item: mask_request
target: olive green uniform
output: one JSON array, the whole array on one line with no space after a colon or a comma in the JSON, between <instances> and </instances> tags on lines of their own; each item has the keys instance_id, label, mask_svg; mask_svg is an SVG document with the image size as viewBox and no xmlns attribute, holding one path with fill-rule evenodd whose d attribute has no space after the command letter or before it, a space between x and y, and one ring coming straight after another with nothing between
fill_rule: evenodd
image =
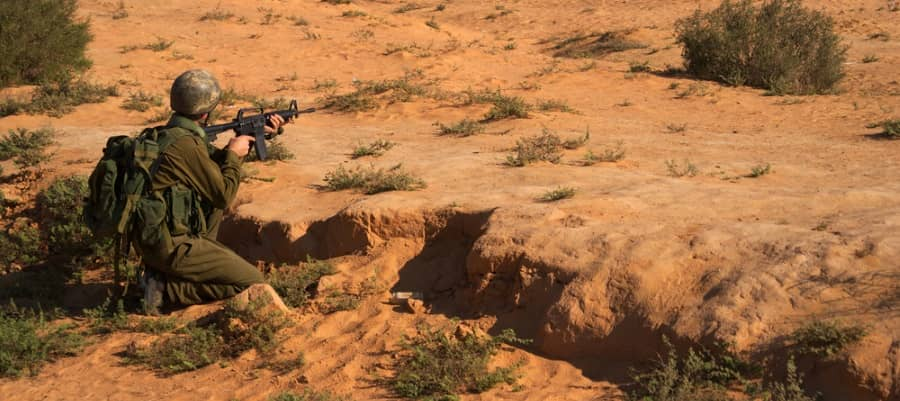
<instances>
[{"instance_id":1,"label":"olive green uniform","mask_svg":"<svg viewBox=\"0 0 900 401\"><path fill-rule=\"evenodd\" d=\"M165 293L170 301L186 305L232 297L252 284L265 282L262 274L252 265L216 240L217 234L223 211L233 200L239 187L242 161L235 153L226 149L218 149L209 144L205 133L196 122L176 114L168 123L162 133L175 139L161 151L152 180L152 189L164 197L167 210L163 230L168 230L167 244L144 250L144 261L151 268L165 275Z\"/></svg>"}]
</instances>

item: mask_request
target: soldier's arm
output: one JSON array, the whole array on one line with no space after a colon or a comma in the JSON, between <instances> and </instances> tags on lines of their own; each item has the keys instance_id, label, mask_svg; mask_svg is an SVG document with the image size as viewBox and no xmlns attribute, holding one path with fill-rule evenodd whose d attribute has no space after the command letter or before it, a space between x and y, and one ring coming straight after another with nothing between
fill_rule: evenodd
<instances>
[{"instance_id":1,"label":"soldier's arm","mask_svg":"<svg viewBox=\"0 0 900 401\"><path fill-rule=\"evenodd\" d=\"M202 139L192 136L186 136L179 139L174 143L163 153L159 173L177 176L214 207L222 209L227 208L235 196L240 183L241 165L242 161L234 152L223 150L215 156L220 159L218 163L212 159L206 146Z\"/></svg>"}]
</instances>

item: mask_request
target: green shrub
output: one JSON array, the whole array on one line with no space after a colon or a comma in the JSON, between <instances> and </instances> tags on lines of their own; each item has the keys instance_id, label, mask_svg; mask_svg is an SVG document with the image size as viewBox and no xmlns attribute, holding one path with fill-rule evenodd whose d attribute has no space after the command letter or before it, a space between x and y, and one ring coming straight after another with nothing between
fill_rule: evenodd
<instances>
[{"instance_id":1,"label":"green shrub","mask_svg":"<svg viewBox=\"0 0 900 401\"><path fill-rule=\"evenodd\" d=\"M539 161L545 161L558 164L562 156L561 150L563 142L558 136L548 129L545 128L541 135L526 138L518 140L514 150L515 154L507 156L506 164L515 167L521 167Z\"/></svg>"},{"instance_id":2,"label":"green shrub","mask_svg":"<svg viewBox=\"0 0 900 401\"><path fill-rule=\"evenodd\" d=\"M555 111L558 112L577 113L577 111L569 106L566 101L560 100L555 100L552 99L548 100L544 100L538 101L536 106L540 111L551 112Z\"/></svg>"},{"instance_id":3,"label":"green shrub","mask_svg":"<svg viewBox=\"0 0 900 401\"><path fill-rule=\"evenodd\" d=\"M269 398L269 401L347 401L348 397L338 396L326 391L324 392L320 392L309 389L305 389L302 393L290 392L283 392L273 397Z\"/></svg>"},{"instance_id":4,"label":"green shrub","mask_svg":"<svg viewBox=\"0 0 900 401\"><path fill-rule=\"evenodd\" d=\"M104 259L109 260L110 245L108 241L100 241L95 238L89 229L84 223L82 217L83 200L88 196L89 190L86 177L80 176L69 176L56 179L45 189L37 194L36 203L42 235L46 242L49 259L76 266L88 264Z\"/></svg>"},{"instance_id":5,"label":"green shrub","mask_svg":"<svg viewBox=\"0 0 900 401\"><path fill-rule=\"evenodd\" d=\"M452 135L464 137L482 133L485 131L484 125L476 121L467 118L462 120L461 120L454 124L449 126L439 122L435 122L434 125L438 127L438 135Z\"/></svg>"},{"instance_id":6,"label":"green shrub","mask_svg":"<svg viewBox=\"0 0 900 401\"><path fill-rule=\"evenodd\" d=\"M16 158L28 153L43 153L46 147L53 143L55 132L52 128L45 128L34 130L29 130L25 128L19 128L15 130L9 130L7 134L0 141L0 161Z\"/></svg>"},{"instance_id":7,"label":"green shrub","mask_svg":"<svg viewBox=\"0 0 900 401\"><path fill-rule=\"evenodd\" d=\"M143 364L163 374L175 374L199 369L225 358L233 358L252 348L262 353L271 353L281 342L278 332L289 324L289 320L279 311L266 310L265 306L271 300L259 299L242 308L234 301L227 302L221 315L209 325L203 326L192 324L177 330L173 335L156 341L146 348L130 346L124 354L125 362L131 364Z\"/></svg>"},{"instance_id":8,"label":"green shrub","mask_svg":"<svg viewBox=\"0 0 900 401\"><path fill-rule=\"evenodd\" d=\"M373 110L379 107L378 96L384 96L389 103L412 101L417 96L421 97L429 95L429 90L426 85L412 82L420 76L414 73L407 73L403 78L378 81L354 81L355 91L343 95L331 94L326 95L324 99L325 107L345 112L355 112Z\"/></svg>"},{"instance_id":9,"label":"green shrub","mask_svg":"<svg viewBox=\"0 0 900 401\"><path fill-rule=\"evenodd\" d=\"M545 202L552 202L564 199L573 198L576 192L576 189L572 187L560 187L554 190L548 191L538 198L538 201Z\"/></svg>"},{"instance_id":10,"label":"green shrub","mask_svg":"<svg viewBox=\"0 0 900 401\"><path fill-rule=\"evenodd\" d=\"M124 309L124 302L120 298L113 308L111 297L107 298L103 303L95 308L84 309L82 313L87 318L88 326L92 333L97 334L106 334L127 329L131 326L127 314Z\"/></svg>"},{"instance_id":11,"label":"green shrub","mask_svg":"<svg viewBox=\"0 0 900 401\"><path fill-rule=\"evenodd\" d=\"M77 0L31 0L6 2L0 8L0 59L0 87L22 84L34 84L46 82L67 82L74 76L90 67L91 63L85 54L86 46L91 39L88 21L77 22L74 18L77 5Z\"/></svg>"},{"instance_id":12,"label":"green shrub","mask_svg":"<svg viewBox=\"0 0 900 401\"><path fill-rule=\"evenodd\" d=\"M867 333L864 327L854 325L848 326L843 326L835 322L830 322L814 320L794 331L791 336L795 347L800 354L809 354L826 357L831 356L843 351L847 346L856 343L864 337Z\"/></svg>"},{"instance_id":13,"label":"green shrub","mask_svg":"<svg viewBox=\"0 0 900 401\"><path fill-rule=\"evenodd\" d=\"M158 107L163 105L161 96L149 94L142 91L131 94L127 100L120 107L127 110L132 110L142 112L149 110L152 107Z\"/></svg>"},{"instance_id":14,"label":"green shrub","mask_svg":"<svg viewBox=\"0 0 900 401\"><path fill-rule=\"evenodd\" d=\"M665 165L669 176L678 178L683 177L691 177L695 176L699 174L699 170L691 161L686 159L680 164L673 159L671 160L666 160Z\"/></svg>"},{"instance_id":15,"label":"green shrub","mask_svg":"<svg viewBox=\"0 0 900 401\"><path fill-rule=\"evenodd\" d=\"M625 158L625 151L622 145L622 142L618 142L614 148L604 149L602 153L598 154L593 153L593 151L589 151L585 154L583 162L586 165L592 165L598 162L610 162L610 163L619 161Z\"/></svg>"},{"instance_id":16,"label":"green shrub","mask_svg":"<svg viewBox=\"0 0 900 401\"><path fill-rule=\"evenodd\" d=\"M70 326L61 326L51 327L44 319L43 315L35 315L29 312L10 311L0 310L0 377L18 377L26 374L31 375L36 375L45 363L54 361L62 357L76 355L84 345L84 340L82 336L72 331Z\"/></svg>"},{"instance_id":17,"label":"green shrub","mask_svg":"<svg viewBox=\"0 0 900 401\"><path fill-rule=\"evenodd\" d=\"M351 155L351 158L355 159L367 156L379 156L393 147L395 143L388 141L379 139L379 140L374 141L367 145L360 145L356 147Z\"/></svg>"},{"instance_id":18,"label":"green shrub","mask_svg":"<svg viewBox=\"0 0 900 401\"><path fill-rule=\"evenodd\" d=\"M635 41L628 38L629 31L609 31L607 32L577 35L563 40L558 43L552 48L555 57L583 58L594 57L598 57L613 53L634 49L646 48L647 45Z\"/></svg>"},{"instance_id":19,"label":"green shrub","mask_svg":"<svg viewBox=\"0 0 900 401\"><path fill-rule=\"evenodd\" d=\"M70 82L56 83L44 83L33 92L30 103L11 99L6 99L0 109L0 116L17 114L23 112L30 114L46 114L54 117L58 117L73 111L75 106L88 103L101 103L109 96L118 96L118 88L114 85L93 84L80 80Z\"/></svg>"},{"instance_id":20,"label":"green shrub","mask_svg":"<svg viewBox=\"0 0 900 401\"><path fill-rule=\"evenodd\" d=\"M497 337L467 333L456 336L445 330L426 327L420 328L419 334L414 337L404 337L401 342L397 361L394 367L396 375L388 380L391 387L396 394L401 397L426 400L446 400L457 399L457 394L464 392L481 393L501 383L515 384L517 377L516 372L524 362L515 363L509 366L490 369L488 365L504 344L525 344L530 341L517 338L513 330L507 329Z\"/></svg>"},{"instance_id":21,"label":"green shrub","mask_svg":"<svg viewBox=\"0 0 900 401\"><path fill-rule=\"evenodd\" d=\"M882 134L887 137L893 139L900 138L900 118L895 120L890 120L882 122L880 125L884 130Z\"/></svg>"},{"instance_id":22,"label":"green shrub","mask_svg":"<svg viewBox=\"0 0 900 401\"><path fill-rule=\"evenodd\" d=\"M503 96L498 93L492 101L493 106L484 116L483 121L487 122L510 118L528 118L531 107L523 98L515 96Z\"/></svg>"},{"instance_id":23,"label":"green shrub","mask_svg":"<svg viewBox=\"0 0 900 401\"><path fill-rule=\"evenodd\" d=\"M20 219L5 227L0 232L0 263L6 272L12 271L15 267L19 268L33 264L42 259L44 255L41 236L39 230L29 221L24 219Z\"/></svg>"},{"instance_id":24,"label":"green shrub","mask_svg":"<svg viewBox=\"0 0 900 401\"><path fill-rule=\"evenodd\" d=\"M760 370L758 366L743 361L729 352L725 352L718 356L706 350L696 351L689 349L686 356L680 356L668 341L663 338L669 350L666 358L660 357L653 366L643 372L633 372L632 377L634 383L629 393L629 400L660 401L727 401L731 400L726 391L727 387L743 383L745 375L758 375Z\"/></svg>"},{"instance_id":25,"label":"green shrub","mask_svg":"<svg viewBox=\"0 0 900 401\"><path fill-rule=\"evenodd\" d=\"M720 81L733 85L746 85L767 89L776 94L811 94L828 92L843 76L842 65L846 58L846 48L834 30L833 19L821 12L804 8L798 0L767 0L757 8L751 0L725 1L716 9L707 13L698 12L677 22L678 41L684 44L683 54L687 71L700 78Z\"/></svg>"},{"instance_id":26,"label":"green shrub","mask_svg":"<svg viewBox=\"0 0 900 401\"><path fill-rule=\"evenodd\" d=\"M792 356L787 362L786 368L787 374L784 382L776 382L770 383L767 389L767 396L766 401L814 401L814 398L807 396L804 391L802 386L803 384L801 376L796 371L796 366Z\"/></svg>"},{"instance_id":27,"label":"green shrub","mask_svg":"<svg viewBox=\"0 0 900 401\"><path fill-rule=\"evenodd\" d=\"M268 275L267 280L287 305L297 308L303 308L308 304L316 285L321 278L327 275L335 274L336 270L333 265L326 261L318 261L308 257L306 264L295 267L284 267L272 270Z\"/></svg>"},{"instance_id":28,"label":"green shrub","mask_svg":"<svg viewBox=\"0 0 900 401\"><path fill-rule=\"evenodd\" d=\"M330 172L326 173L324 180L326 184L325 188L332 191L348 189L358 189L367 194L374 194L389 191L414 191L425 187L424 181L402 170L399 164L386 170L373 168L365 170L358 167L349 170L341 166Z\"/></svg>"}]
</instances>

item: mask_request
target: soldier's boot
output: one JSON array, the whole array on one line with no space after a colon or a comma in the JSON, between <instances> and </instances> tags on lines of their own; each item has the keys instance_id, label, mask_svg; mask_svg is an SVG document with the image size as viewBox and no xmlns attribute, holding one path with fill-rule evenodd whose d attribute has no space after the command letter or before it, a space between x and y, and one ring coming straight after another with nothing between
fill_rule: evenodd
<instances>
[{"instance_id":1,"label":"soldier's boot","mask_svg":"<svg viewBox=\"0 0 900 401\"><path fill-rule=\"evenodd\" d=\"M162 277L155 273L151 269L144 267L144 273L141 278L141 283L144 289L143 306L145 314L151 316L159 315L159 308L162 307L165 287L165 283Z\"/></svg>"}]
</instances>

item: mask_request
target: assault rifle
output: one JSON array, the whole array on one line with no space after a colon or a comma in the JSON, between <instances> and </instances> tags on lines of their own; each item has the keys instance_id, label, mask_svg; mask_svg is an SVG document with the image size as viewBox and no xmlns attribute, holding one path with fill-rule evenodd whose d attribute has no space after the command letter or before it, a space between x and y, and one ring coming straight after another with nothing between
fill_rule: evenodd
<instances>
[{"instance_id":1,"label":"assault rifle","mask_svg":"<svg viewBox=\"0 0 900 401\"><path fill-rule=\"evenodd\" d=\"M238 111L236 118L229 123L204 127L204 130L210 141L214 141L217 135L225 131L234 130L237 135L243 135L254 136L255 140L254 144L258 158L261 160L265 160L267 156L266 144L265 139L272 139L273 136L265 133L265 127L268 123L269 117L275 114L280 115L286 122L300 114L316 112L316 108L311 108L299 110L296 100L291 100L289 108L285 110L280 110L264 113L263 108L243 108ZM249 116L244 116L244 112L257 113Z\"/></svg>"}]
</instances>

